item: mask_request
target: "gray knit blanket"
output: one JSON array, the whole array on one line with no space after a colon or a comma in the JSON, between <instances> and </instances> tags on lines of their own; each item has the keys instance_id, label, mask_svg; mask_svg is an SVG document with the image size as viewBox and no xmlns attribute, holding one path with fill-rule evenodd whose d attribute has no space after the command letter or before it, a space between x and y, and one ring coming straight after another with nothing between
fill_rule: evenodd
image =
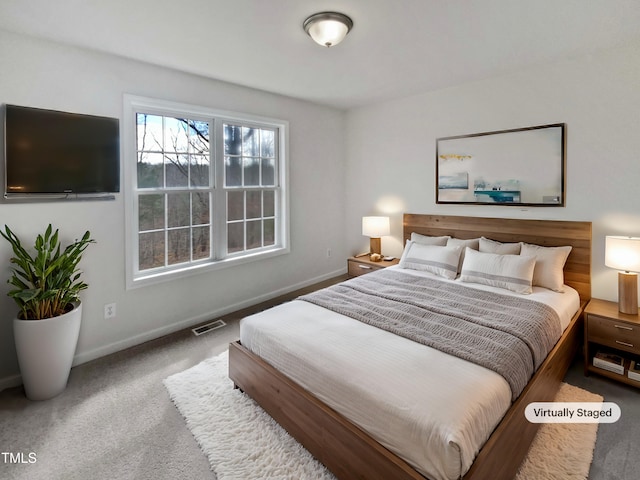
<instances>
[{"instance_id":1,"label":"gray knit blanket","mask_svg":"<svg viewBox=\"0 0 640 480\"><path fill-rule=\"evenodd\" d=\"M301 297L300 299L320 306L493 370L504 377L511 387L513 401L517 398L561 335L560 321L557 313L549 306L526 298L475 289L467 286L409 274L393 269L382 269Z\"/></svg>"}]
</instances>

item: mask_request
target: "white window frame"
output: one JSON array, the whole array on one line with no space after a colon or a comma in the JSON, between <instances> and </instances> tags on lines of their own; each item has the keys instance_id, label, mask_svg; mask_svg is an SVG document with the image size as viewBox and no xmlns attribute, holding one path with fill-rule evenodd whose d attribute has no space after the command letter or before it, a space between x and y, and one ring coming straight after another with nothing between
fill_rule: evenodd
<instances>
[{"instance_id":1,"label":"white window frame","mask_svg":"<svg viewBox=\"0 0 640 480\"><path fill-rule=\"evenodd\" d=\"M193 105L125 94L123 98L122 147L123 169L125 192L125 248L127 289L145 286L263 259L286 254L290 252L289 224L288 151L288 121L214 109ZM136 141L137 113L145 113L213 121L210 131L212 199L210 210L212 226L210 258L191 263L140 271L138 267L139 257L138 242L137 147ZM276 187L279 191L276 203L276 218L275 245L230 254L226 254L227 231L226 226L226 190L224 186L224 145L222 133L223 122L277 129Z\"/></svg>"}]
</instances>

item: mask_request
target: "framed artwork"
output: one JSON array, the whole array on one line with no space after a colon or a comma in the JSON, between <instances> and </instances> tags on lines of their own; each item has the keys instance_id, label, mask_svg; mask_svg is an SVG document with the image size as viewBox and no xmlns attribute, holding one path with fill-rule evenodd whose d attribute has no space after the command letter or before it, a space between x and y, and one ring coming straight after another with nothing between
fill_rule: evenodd
<instances>
[{"instance_id":1,"label":"framed artwork","mask_svg":"<svg viewBox=\"0 0 640 480\"><path fill-rule=\"evenodd\" d=\"M566 141L565 124L553 124L516 129L440 138L436 139L436 204L467 204L533 206L565 206L565 147Z\"/></svg>"}]
</instances>

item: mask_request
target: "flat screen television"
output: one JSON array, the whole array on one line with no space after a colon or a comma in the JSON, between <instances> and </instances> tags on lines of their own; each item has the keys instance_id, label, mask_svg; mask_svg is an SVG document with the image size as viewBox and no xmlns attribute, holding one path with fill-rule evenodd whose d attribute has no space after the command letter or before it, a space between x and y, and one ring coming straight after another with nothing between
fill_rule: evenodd
<instances>
[{"instance_id":1,"label":"flat screen television","mask_svg":"<svg viewBox=\"0 0 640 480\"><path fill-rule=\"evenodd\" d=\"M79 114L11 105L5 105L5 198L56 194L62 196L113 193L120 191L120 163L119 120L115 118Z\"/></svg>"}]
</instances>

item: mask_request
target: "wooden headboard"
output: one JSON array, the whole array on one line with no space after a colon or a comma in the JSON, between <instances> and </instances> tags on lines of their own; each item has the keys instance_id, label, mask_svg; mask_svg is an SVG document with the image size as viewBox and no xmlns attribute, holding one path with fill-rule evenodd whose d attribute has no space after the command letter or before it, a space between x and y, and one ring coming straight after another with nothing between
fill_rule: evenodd
<instances>
[{"instance_id":1,"label":"wooden headboard","mask_svg":"<svg viewBox=\"0 0 640 480\"><path fill-rule=\"evenodd\" d=\"M413 232L431 236L447 235L461 239L477 238L481 236L501 242L522 242L544 246L560 246L571 245L572 249L564 268L565 283L578 291L583 303L591 299L591 264L592 230L591 222L544 220L531 220L419 214L404 214L403 223L404 244Z\"/></svg>"}]
</instances>

